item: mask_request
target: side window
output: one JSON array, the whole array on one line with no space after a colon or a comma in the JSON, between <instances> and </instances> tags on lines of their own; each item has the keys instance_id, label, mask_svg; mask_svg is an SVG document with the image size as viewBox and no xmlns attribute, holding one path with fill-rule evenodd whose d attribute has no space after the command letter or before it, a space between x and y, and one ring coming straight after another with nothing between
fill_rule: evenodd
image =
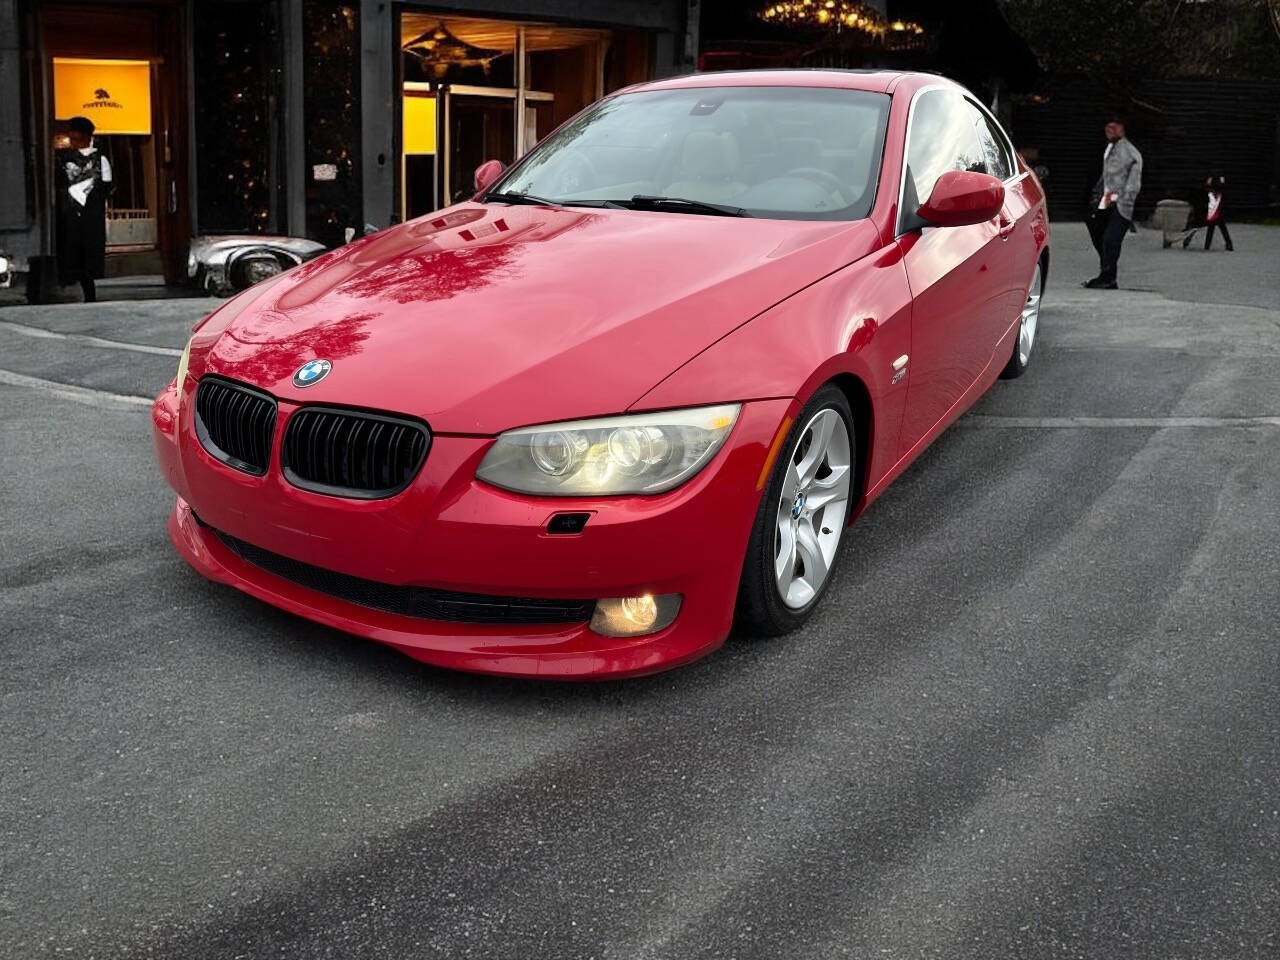
<instances>
[{"instance_id":1,"label":"side window","mask_svg":"<svg viewBox=\"0 0 1280 960\"><path fill-rule=\"evenodd\" d=\"M1005 138L993 121L982 111L969 102L965 104L972 115L984 160L985 172L1002 180L1010 178L1015 172L1012 158L1009 154Z\"/></svg>"},{"instance_id":2,"label":"side window","mask_svg":"<svg viewBox=\"0 0 1280 960\"><path fill-rule=\"evenodd\" d=\"M958 93L948 90L929 90L917 97L912 108L902 206L904 211L913 211L928 198L939 176L949 170L971 170L986 172L987 162L973 119L974 110Z\"/></svg>"}]
</instances>

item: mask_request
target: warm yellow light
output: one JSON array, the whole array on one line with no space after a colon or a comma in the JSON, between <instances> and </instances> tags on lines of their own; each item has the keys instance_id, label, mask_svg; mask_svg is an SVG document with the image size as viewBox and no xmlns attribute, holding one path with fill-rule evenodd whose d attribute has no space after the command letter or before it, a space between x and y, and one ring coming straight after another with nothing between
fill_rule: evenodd
<instances>
[{"instance_id":1,"label":"warm yellow light","mask_svg":"<svg viewBox=\"0 0 1280 960\"><path fill-rule=\"evenodd\" d=\"M773 25L789 25L807 28L821 27L831 29L856 28L870 37L883 40L889 32L917 36L925 32L916 22L900 20L889 21L876 9L859 0L786 0L779 2L774 1L755 15Z\"/></svg>"},{"instance_id":2,"label":"warm yellow light","mask_svg":"<svg viewBox=\"0 0 1280 960\"><path fill-rule=\"evenodd\" d=\"M650 593L638 597L622 599L621 610L624 617L639 628L647 629L651 628L657 617L657 606L654 598Z\"/></svg>"},{"instance_id":3,"label":"warm yellow light","mask_svg":"<svg viewBox=\"0 0 1280 960\"><path fill-rule=\"evenodd\" d=\"M54 57L53 62L54 107L56 119L66 120L76 116L87 116L94 124L98 134L150 135L152 129L150 75L150 61L62 58Z\"/></svg>"},{"instance_id":4,"label":"warm yellow light","mask_svg":"<svg viewBox=\"0 0 1280 960\"><path fill-rule=\"evenodd\" d=\"M436 153L436 99L432 96L411 95L407 90L402 100L402 135L403 151L405 155L431 155Z\"/></svg>"},{"instance_id":5,"label":"warm yellow light","mask_svg":"<svg viewBox=\"0 0 1280 960\"><path fill-rule=\"evenodd\" d=\"M680 609L682 598L680 594L667 594L659 596L645 594L632 597L598 599L590 625L591 630L604 636L621 637L637 637L653 633L665 628L673 622Z\"/></svg>"}]
</instances>

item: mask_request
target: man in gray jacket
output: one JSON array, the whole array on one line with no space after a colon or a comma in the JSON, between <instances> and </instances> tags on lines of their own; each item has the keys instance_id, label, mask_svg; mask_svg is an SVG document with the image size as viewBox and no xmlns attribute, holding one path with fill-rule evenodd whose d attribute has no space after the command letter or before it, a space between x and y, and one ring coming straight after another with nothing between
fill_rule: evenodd
<instances>
[{"instance_id":1,"label":"man in gray jacket","mask_svg":"<svg viewBox=\"0 0 1280 960\"><path fill-rule=\"evenodd\" d=\"M1094 188L1090 203L1091 210L1087 224L1093 244L1100 257L1100 271L1098 276L1085 282L1084 287L1102 289L1117 289L1116 273L1123 240L1132 223L1136 199L1141 187L1142 155L1125 136L1125 125L1120 118L1112 118L1104 127L1108 143L1104 154L1102 172Z\"/></svg>"}]
</instances>

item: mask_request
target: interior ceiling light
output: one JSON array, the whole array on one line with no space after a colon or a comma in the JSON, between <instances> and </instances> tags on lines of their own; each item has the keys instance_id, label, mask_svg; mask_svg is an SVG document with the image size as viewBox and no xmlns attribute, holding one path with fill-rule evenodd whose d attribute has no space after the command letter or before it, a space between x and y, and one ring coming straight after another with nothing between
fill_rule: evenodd
<instances>
[{"instance_id":1,"label":"interior ceiling light","mask_svg":"<svg viewBox=\"0 0 1280 960\"><path fill-rule=\"evenodd\" d=\"M447 73L450 67L480 66L487 74L492 60L502 55L502 51L481 48L468 43L453 35L441 22L403 45L402 50L416 57L439 79Z\"/></svg>"}]
</instances>

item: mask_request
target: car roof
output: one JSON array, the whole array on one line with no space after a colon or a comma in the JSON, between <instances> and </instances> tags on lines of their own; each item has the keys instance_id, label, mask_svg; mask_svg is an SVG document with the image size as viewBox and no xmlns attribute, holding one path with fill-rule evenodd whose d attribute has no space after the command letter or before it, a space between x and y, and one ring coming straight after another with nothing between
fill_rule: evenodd
<instances>
[{"instance_id":1,"label":"car roof","mask_svg":"<svg viewBox=\"0 0 1280 960\"><path fill-rule=\"evenodd\" d=\"M754 70L706 72L652 81L627 87L624 92L734 86L772 86L850 89L890 94L902 80L914 80L918 82L951 82L938 75L915 72L874 69L862 70L838 69L763 69Z\"/></svg>"}]
</instances>

